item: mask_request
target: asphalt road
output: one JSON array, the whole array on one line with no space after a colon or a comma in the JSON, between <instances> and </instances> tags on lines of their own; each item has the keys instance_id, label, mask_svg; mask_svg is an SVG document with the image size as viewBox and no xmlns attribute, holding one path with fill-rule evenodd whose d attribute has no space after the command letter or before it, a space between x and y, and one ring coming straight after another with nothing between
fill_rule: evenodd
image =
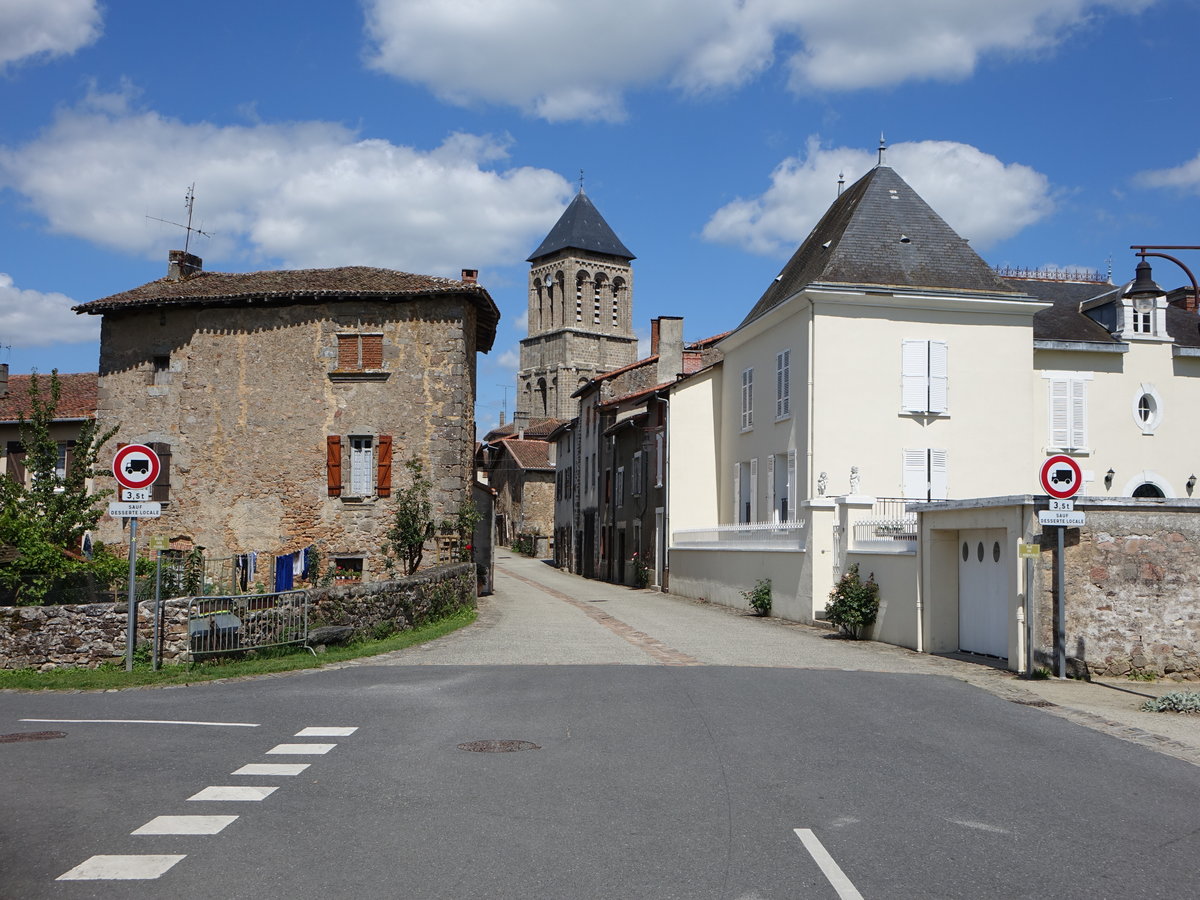
<instances>
[{"instance_id":1,"label":"asphalt road","mask_svg":"<svg viewBox=\"0 0 1200 900\"><path fill-rule=\"evenodd\" d=\"M364 663L304 674L171 689L78 694L0 694L0 733L58 729L65 738L0 744L0 897L9 898L586 898L1085 897L1195 896L1200 828L1200 768L940 676L851 665L863 650L840 642L815 643L797 629L541 572L512 560L478 625L430 645ZM97 856L179 858L156 880L58 880ZM132 834L162 816L187 816L185 828L237 816L214 834ZM276 788L259 800L188 800L210 786ZM511 752L474 752L458 746L477 741L524 741L537 747ZM244 766L306 765L295 775L232 774ZM333 744L323 753L270 753L285 744ZM297 736L304 728L356 728L344 736ZM710 653L754 656L760 662L707 662Z\"/></svg>"}]
</instances>

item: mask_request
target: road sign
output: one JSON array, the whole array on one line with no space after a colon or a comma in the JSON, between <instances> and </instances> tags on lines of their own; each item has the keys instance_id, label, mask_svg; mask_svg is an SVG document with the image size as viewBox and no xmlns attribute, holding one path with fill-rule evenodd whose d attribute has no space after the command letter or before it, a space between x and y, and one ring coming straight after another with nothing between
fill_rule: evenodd
<instances>
[{"instance_id":1,"label":"road sign","mask_svg":"<svg viewBox=\"0 0 1200 900\"><path fill-rule=\"evenodd\" d=\"M1072 458L1062 454L1049 457L1043 464L1040 471L1040 482L1043 489L1051 498L1062 500L1074 496L1082 486L1082 472L1078 463Z\"/></svg>"},{"instance_id":2,"label":"road sign","mask_svg":"<svg viewBox=\"0 0 1200 900\"><path fill-rule=\"evenodd\" d=\"M151 500L152 488L134 489L122 488L120 491L120 497L122 501L131 503L142 502L146 502Z\"/></svg>"},{"instance_id":3,"label":"road sign","mask_svg":"<svg viewBox=\"0 0 1200 900\"><path fill-rule=\"evenodd\" d=\"M157 535L149 539L148 545L150 550L160 550L160 551L169 549L169 538L165 535Z\"/></svg>"},{"instance_id":4,"label":"road sign","mask_svg":"<svg viewBox=\"0 0 1200 900\"><path fill-rule=\"evenodd\" d=\"M1085 524L1085 514L1081 512L1068 512L1049 510L1039 510L1038 515L1039 525L1046 526L1077 527Z\"/></svg>"},{"instance_id":5,"label":"road sign","mask_svg":"<svg viewBox=\"0 0 1200 900\"><path fill-rule=\"evenodd\" d=\"M1051 498L1048 502L1048 509L1052 511L1063 512L1070 512L1074 510L1074 503L1073 499L1057 499Z\"/></svg>"},{"instance_id":6,"label":"road sign","mask_svg":"<svg viewBox=\"0 0 1200 900\"><path fill-rule=\"evenodd\" d=\"M1018 546L1018 557L1023 559L1026 558L1036 558L1040 556L1041 548L1039 544L1027 543L1020 543Z\"/></svg>"},{"instance_id":7,"label":"road sign","mask_svg":"<svg viewBox=\"0 0 1200 900\"><path fill-rule=\"evenodd\" d=\"M156 502L142 503L110 502L108 506L108 514L115 518L157 518L161 516L161 503Z\"/></svg>"},{"instance_id":8,"label":"road sign","mask_svg":"<svg viewBox=\"0 0 1200 900\"><path fill-rule=\"evenodd\" d=\"M121 487L133 490L148 488L156 481L161 470L160 460L156 452L148 446L141 444L129 444L118 449L113 462L113 473Z\"/></svg>"}]
</instances>

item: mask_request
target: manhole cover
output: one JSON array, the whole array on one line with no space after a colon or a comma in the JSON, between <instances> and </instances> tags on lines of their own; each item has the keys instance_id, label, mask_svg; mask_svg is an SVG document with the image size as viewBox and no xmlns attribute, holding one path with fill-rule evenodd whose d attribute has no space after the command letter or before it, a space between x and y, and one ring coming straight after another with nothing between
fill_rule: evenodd
<instances>
[{"instance_id":1,"label":"manhole cover","mask_svg":"<svg viewBox=\"0 0 1200 900\"><path fill-rule=\"evenodd\" d=\"M541 750L540 746L532 742L521 740L482 740L457 744L458 749L471 752L487 752L491 753L502 752L513 752L527 750Z\"/></svg>"},{"instance_id":2,"label":"manhole cover","mask_svg":"<svg viewBox=\"0 0 1200 900\"><path fill-rule=\"evenodd\" d=\"M16 733L0 735L0 743L47 740L66 737L66 733L58 731L42 731L40 732L32 732Z\"/></svg>"}]
</instances>

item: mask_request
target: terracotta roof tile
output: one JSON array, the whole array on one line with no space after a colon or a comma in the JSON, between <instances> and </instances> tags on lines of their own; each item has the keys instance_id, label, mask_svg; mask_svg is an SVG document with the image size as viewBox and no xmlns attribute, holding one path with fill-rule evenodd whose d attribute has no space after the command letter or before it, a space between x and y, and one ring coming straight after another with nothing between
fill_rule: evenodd
<instances>
[{"instance_id":1,"label":"terracotta roof tile","mask_svg":"<svg viewBox=\"0 0 1200 900\"><path fill-rule=\"evenodd\" d=\"M509 451L517 465L525 469L540 469L545 470L554 468L549 457L550 444L546 441L536 440L520 440L512 438L500 442Z\"/></svg>"},{"instance_id":2,"label":"terracotta roof tile","mask_svg":"<svg viewBox=\"0 0 1200 900\"><path fill-rule=\"evenodd\" d=\"M79 373L75 374L60 374L61 393L56 413L57 419L72 419L95 418L97 403L97 373ZM0 422L13 422L29 415L29 397L30 375L9 375L7 396L0 398ZM38 373L39 396L48 397L51 375Z\"/></svg>"}]
</instances>

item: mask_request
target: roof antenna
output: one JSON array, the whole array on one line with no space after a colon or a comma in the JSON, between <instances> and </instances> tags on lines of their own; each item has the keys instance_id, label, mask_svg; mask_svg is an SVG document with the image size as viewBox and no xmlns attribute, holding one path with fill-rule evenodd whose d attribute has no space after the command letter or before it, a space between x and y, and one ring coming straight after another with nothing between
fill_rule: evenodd
<instances>
[{"instance_id":1,"label":"roof antenna","mask_svg":"<svg viewBox=\"0 0 1200 900\"><path fill-rule=\"evenodd\" d=\"M147 215L146 218L184 228L187 233L185 240L184 252L189 253L190 239L193 232L206 237L211 237L213 235L198 228L193 228L192 224L194 201L194 181L189 187L185 199L185 207L187 211L187 221L186 225Z\"/></svg>"},{"instance_id":2,"label":"roof antenna","mask_svg":"<svg viewBox=\"0 0 1200 900\"><path fill-rule=\"evenodd\" d=\"M881 130L878 154L878 166L884 166L884 158L886 147L886 143L883 132Z\"/></svg>"},{"instance_id":3,"label":"roof antenna","mask_svg":"<svg viewBox=\"0 0 1200 900\"><path fill-rule=\"evenodd\" d=\"M845 181L844 180L844 172L839 172L837 195L840 197L843 191Z\"/></svg>"}]
</instances>

